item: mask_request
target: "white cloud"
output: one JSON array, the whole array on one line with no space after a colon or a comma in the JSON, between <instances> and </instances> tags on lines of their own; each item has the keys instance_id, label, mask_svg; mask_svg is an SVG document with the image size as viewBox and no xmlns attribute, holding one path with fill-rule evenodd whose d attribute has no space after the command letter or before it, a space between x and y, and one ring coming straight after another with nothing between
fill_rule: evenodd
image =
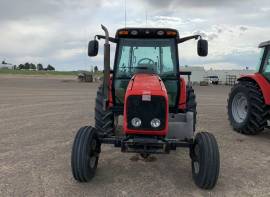
<instances>
[{"instance_id":1,"label":"white cloud","mask_svg":"<svg viewBox=\"0 0 270 197\"><path fill-rule=\"evenodd\" d=\"M46 41L50 38L54 38L54 32L46 26L37 24L33 25L33 24L14 22L9 22L11 23L4 24L2 25L3 31L1 31L1 37L0 54L13 54L17 56L20 55L25 55L36 54L43 49L47 45Z\"/></svg>"},{"instance_id":2,"label":"white cloud","mask_svg":"<svg viewBox=\"0 0 270 197\"><path fill-rule=\"evenodd\" d=\"M261 11L266 12L270 11L270 7L265 7L261 8Z\"/></svg>"},{"instance_id":3,"label":"white cloud","mask_svg":"<svg viewBox=\"0 0 270 197\"><path fill-rule=\"evenodd\" d=\"M83 55L85 53L86 49L84 48L74 48L70 49L62 49L58 51L56 51L56 53L52 56L56 59L63 60L67 60L67 61L72 58L79 55Z\"/></svg>"},{"instance_id":4,"label":"white cloud","mask_svg":"<svg viewBox=\"0 0 270 197\"><path fill-rule=\"evenodd\" d=\"M90 64L98 64L102 68L102 42L100 42L101 49L98 57L89 59L86 55L86 48L88 40L92 39L95 34L103 34L99 24L104 24L110 29L110 35L114 36L116 29L124 26L124 0L119 1L105 0L98 1L90 0L80 0L76 1L66 0L52 1L54 0L32 0L26 1L2 0L0 3L0 58L5 58L12 63L37 62L41 61L45 63L50 63L61 69L89 68ZM156 1L152 0L140 1L127 1L127 25L130 26L146 27L145 14L146 10L148 17L147 26L154 27L167 27L179 29L180 36L187 36L197 32L202 33L209 41L209 56L206 58L199 58L196 53L196 41L190 41L180 46L180 65L186 64L191 65L197 64L212 65L223 63L219 66L231 65L240 67L244 65L252 66L256 60L252 61L245 61L245 59L255 59L258 54L257 45L261 42L269 39L270 30L269 23L270 12L269 11L270 6L268 1L264 0L249 0L240 2L231 0L222 2L213 0L208 0L199 2L194 0L183 0L179 1L175 0L167 1L158 0ZM77 65L72 67L69 65Z\"/></svg>"}]
</instances>

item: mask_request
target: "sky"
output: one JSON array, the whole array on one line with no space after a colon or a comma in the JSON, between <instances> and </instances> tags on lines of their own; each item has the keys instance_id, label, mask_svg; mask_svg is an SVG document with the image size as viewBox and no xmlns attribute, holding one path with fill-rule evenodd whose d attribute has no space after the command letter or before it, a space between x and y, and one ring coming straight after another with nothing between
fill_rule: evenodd
<instances>
[{"instance_id":1,"label":"sky","mask_svg":"<svg viewBox=\"0 0 270 197\"><path fill-rule=\"evenodd\" d=\"M103 64L103 41L100 41L100 49L97 57L91 58L87 57L87 47L89 40L93 39L95 34L102 34L101 23L109 29L110 36L114 36L117 29L125 26L125 0L74 0L0 0L0 59L13 64L18 64L27 62L47 64L51 64L58 70L89 70L96 65L101 69ZM165 27L176 28L182 37L200 33L209 43L209 53L207 57L198 57L196 50L196 41L189 41L179 45L179 56L180 66L202 66L206 69L235 69L254 68L258 65L259 53L258 44L263 41L270 40L270 0L159 0L126 0L126 23L127 27ZM115 47L112 43L111 60L113 62Z\"/></svg>"}]
</instances>

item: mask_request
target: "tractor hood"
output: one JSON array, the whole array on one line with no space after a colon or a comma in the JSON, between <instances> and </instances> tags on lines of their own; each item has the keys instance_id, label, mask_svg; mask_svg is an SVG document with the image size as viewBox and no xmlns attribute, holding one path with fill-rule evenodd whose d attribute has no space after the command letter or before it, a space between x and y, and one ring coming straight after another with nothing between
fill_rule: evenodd
<instances>
[{"instance_id":1,"label":"tractor hood","mask_svg":"<svg viewBox=\"0 0 270 197\"><path fill-rule=\"evenodd\" d=\"M161 95L159 96L167 95L166 89L162 81L159 77L158 75L152 74L137 74L133 76L128 86L128 88L127 90L138 95L146 94L155 95Z\"/></svg>"},{"instance_id":2,"label":"tractor hood","mask_svg":"<svg viewBox=\"0 0 270 197\"><path fill-rule=\"evenodd\" d=\"M168 129L168 115L169 111L168 102L168 97L167 92L165 86L161 80L158 75L152 74L139 73L134 75L130 81L125 94L124 111L124 120L123 129L126 134L144 134L151 135L166 136ZM135 128L132 124L132 118L137 118L141 119L141 126ZM155 118L161 121L160 126L156 127L152 127L150 123Z\"/></svg>"}]
</instances>

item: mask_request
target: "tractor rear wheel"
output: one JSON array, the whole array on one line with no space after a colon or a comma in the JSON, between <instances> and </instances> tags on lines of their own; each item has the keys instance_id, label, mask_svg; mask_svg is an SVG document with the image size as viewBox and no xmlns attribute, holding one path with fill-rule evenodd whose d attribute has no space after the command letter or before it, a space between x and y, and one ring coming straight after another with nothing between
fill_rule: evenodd
<instances>
[{"instance_id":1,"label":"tractor rear wheel","mask_svg":"<svg viewBox=\"0 0 270 197\"><path fill-rule=\"evenodd\" d=\"M260 133L264 128L267 124L267 107L264 102L264 98L262 92L259 87L255 82L245 81L239 81L239 83L235 85L232 89L228 99L228 117L231 124L234 130L240 133L251 135L255 135Z\"/></svg>"},{"instance_id":2,"label":"tractor rear wheel","mask_svg":"<svg viewBox=\"0 0 270 197\"><path fill-rule=\"evenodd\" d=\"M197 107L196 96L194 90L191 86L190 86L186 88L187 106L187 111L193 112L194 119L193 122L193 130L195 133L196 125L197 110L196 107Z\"/></svg>"},{"instance_id":3,"label":"tractor rear wheel","mask_svg":"<svg viewBox=\"0 0 270 197\"><path fill-rule=\"evenodd\" d=\"M85 126L85 127L80 128L76 135L73 145L71 159L71 165L73 176L77 181L82 182L88 182L94 177L96 169L98 164L99 154L101 150L101 144L98 138L96 131L93 127L89 126Z\"/></svg>"},{"instance_id":4,"label":"tractor rear wheel","mask_svg":"<svg viewBox=\"0 0 270 197\"><path fill-rule=\"evenodd\" d=\"M190 149L191 153L190 153L192 161L192 173L195 184L199 187L203 189L212 189L216 184L218 179L220 166L219 154L219 150L218 145L214 136L211 134L207 132L201 132L196 135L193 147Z\"/></svg>"},{"instance_id":5,"label":"tractor rear wheel","mask_svg":"<svg viewBox=\"0 0 270 197\"><path fill-rule=\"evenodd\" d=\"M114 134L116 118L111 110L108 110L104 111L103 108L103 101L104 97L102 89L102 87L101 85L98 89L96 98L95 115L95 126L98 131L99 135L104 136L112 135Z\"/></svg>"}]
</instances>

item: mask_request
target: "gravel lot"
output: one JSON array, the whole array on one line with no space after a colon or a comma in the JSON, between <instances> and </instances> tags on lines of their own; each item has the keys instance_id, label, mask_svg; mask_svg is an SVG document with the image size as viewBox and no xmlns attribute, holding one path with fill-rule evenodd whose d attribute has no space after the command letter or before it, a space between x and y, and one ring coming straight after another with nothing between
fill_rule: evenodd
<instances>
[{"instance_id":1,"label":"gravel lot","mask_svg":"<svg viewBox=\"0 0 270 197\"><path fill-rule=\"evenodd\" d=\"M157 155L155 161L147 162L140 160L132 160L133 154L125 154L109 145L103 145L96 176L91 183L80 184L73 180L71 172L70 162L71 148L75 134L81 126L93 124L94 116L94 100L98 83L79 83L72 78L0 76L0 196L118 196L228 196L270 196L270 134L269 130L258 136L251 137L238 134L232 131L227 120L226 103L229 87L219 86L195 87L198 101L198 130L206 130L214 133L219 144L221 157L221 169L218 183L212 191L205 191L196 187L192 180L191 173L191 164L187 149L179 149L169 155Z\"/></svg>"}]
</instances>

